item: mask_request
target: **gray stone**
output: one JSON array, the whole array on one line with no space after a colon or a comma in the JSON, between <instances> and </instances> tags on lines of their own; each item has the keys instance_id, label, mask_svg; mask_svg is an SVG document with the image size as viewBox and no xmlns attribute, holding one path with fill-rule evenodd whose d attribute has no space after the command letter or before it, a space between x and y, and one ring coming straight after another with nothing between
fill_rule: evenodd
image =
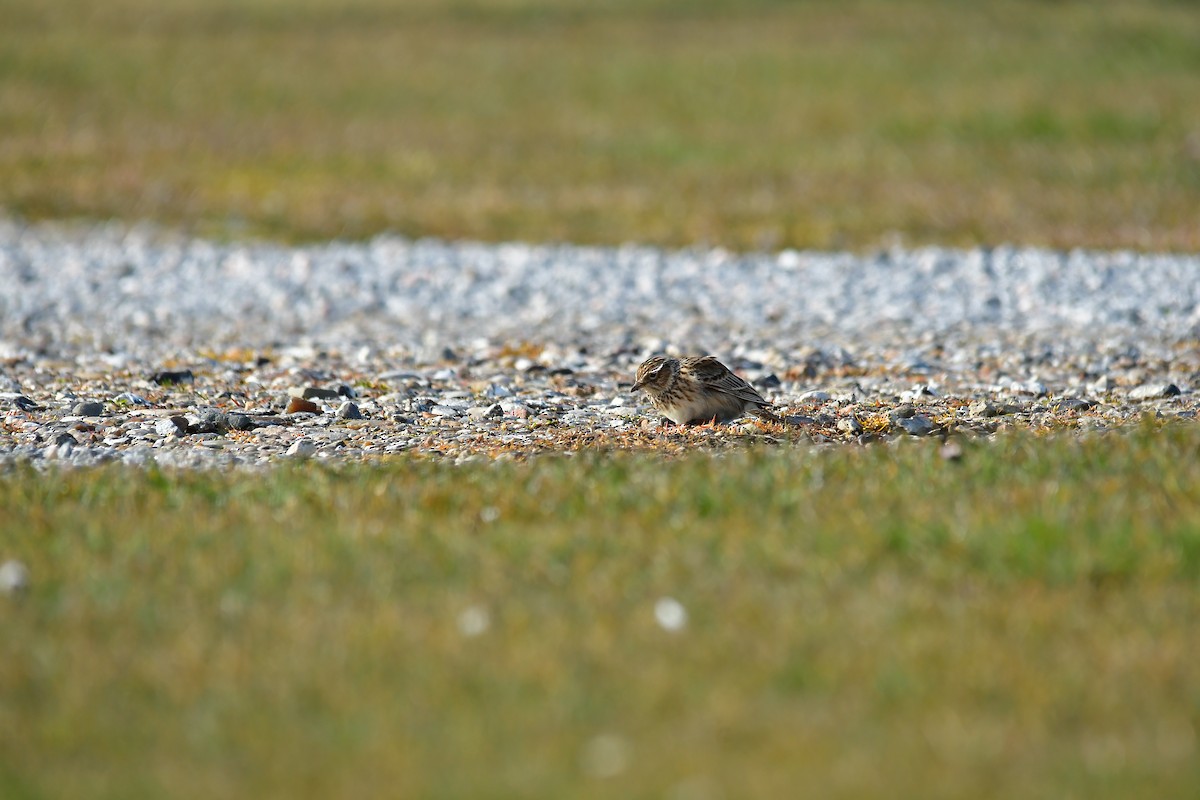
<instances>
[{"instance_id":1,"label":"gray stone","mask_svg":"<svg viewBox=\"0 0 1200 800\"><path fill-rule=\"evenodd\" d=\"M358 405L350 400L346 400L339 407L335 415L340 419L358 420L364 418Z\"/></svg>"},{"instance_id":2,"label":"gray stone","mask_svg":"<svg viewBox=\"0 0 1200 800\"><path fill-rule=\"evenodd\" d=\"M828 392L820 390L813 390L801 394L798 399L802 402L811 403L824 403L831 399L831 396Z\"/></svg>"},{"instance_id":3,"label":"gray stone","mask_svg":"<svg viewBox=\"0 0 1200 800\"><path fill-rule=\"evenodd\" d=\"M185 418L181 417L171 417L157 420L154 426L155 431L158 435L162 436L181 435L186 432L187 426L187 422ZM183 426L181 427L177 424L176 420L183 420Z\"/></svg>"},{"instance_id":4,"label":"gray stone","mask_svg":"<svg viewBox=\"0 0 1200 800\"><path fill-rule=\"evenodd\" d=\"M217 409L205 409L198 412L196 422L187 428L187 434L220 434L228 431L230 427L226 414Z\"/></svg>"},{"instance_id":5,"label":"gray stone","mask_svg":"<svg viewBox=\"0 0 1200 800\"><path fill-rule=\"evenodd\" d=\"M506 386L493 383L488 386L484 394L487 399L500 399L514 396L514 392Z\"/></svg>"},{"instance_id":6,"label":"gray stone","mask_svg":"<svg viewBox=\"0 0 1200 800\"><path fill-rule=\"evenodd\" d=\"M230 430L245 431L253 430L256 426L255 421L248 415L240 412L232 411L226 415Z\"/></svg>"},{"instance_id":7,"label":"gray stone","mask_svg":"<svg viewBox=\"0 0 1200 800\"><path fill-rule=\"evenodd\" d=\"M933 432L934 428L934 423L929 417L920 414L911 417L903 418L895 421L898 427L899 427L912 436L926 436Z\"/></svg>"},{"instance_id":8,"label":"gray stone","mask_svg":"<svg viewBox=\"0 0 1200 800\"><path fill-rule=\"evenodd\" d=\"M1129 393L1130 399L1140 401L1165 398L1181 395L1181 391L1179 387L1172 383L1163 383L1153 384L1144 384L1133 389Z\"/></svg>"},{"instance_id":9,"label":"gray stone","mask_svg":"<svg viewBox=\"0 0 1200 800\"><path fill-rule=\"evenodd\" d=\"M480 420L480 419L495 418L503 416L503 410L499 403L483 406L475 406L468 409L467 414L470 418Z\"/></svg>"},{"instance_id":10,"label":"gray stone","mask_svg":"<svg viewBox=\"0 0 1200 800\"><path fill-rule=\"evenodd\" d=\"M299 396L304 399L313 400L311 399L332 400L343 398L343 396L338 390L334 390L316 387L308 387L303 389Z\"/></svg>"},{"instance_id":11,"label":"gray stone","mask_svg":"<svg viewBox=\"0 0 1200 800\"><path fill-rule=\"evenodd\" d=\"M528 407L521 403L513 401L505 401L500 404L504 415L515 418L524 419L530 417L530 411Z\"/></svg>"},{"instance_id":12,"label":"gray stone","mask_svg":"<svg viewBox=\"0 0 1200 800\"><path fill-rule=\"evenodd\" d=\"M104 403L96 401L84 401L76 404L72 409L72 413L79 416L92 417L99 416L104 413Z\"/></svg>"},{"instance_id":13,"label":"gray stone","mask_svg":"<svg viewBox=\"0 0 1200 800\"><path fill-rule=\"evenodd\" d=\"M862 433L863 427L859 421L853 416L839 418L836 424L837 429L852 436L857 436Z\"/></svg>"},{"instance_id":14,"label":"gray stone","mask_svg":"<svg viewBox=\"0 0 1200 800\"><path fill-rule=\"evenodd\" d=\"M59 434L55 439L54 443L47 449L46 457L52 459L65 459L70 457L79 444L75 437L69 433L64 432Z\"/></svg>"},{"instance_id":15,"label":"gray stone","mask_svg":"<svg viewBox=\"0 0 1200 800\"><path fill-rule=\"evenodd\" d=\"M434 405L428 410L432 415L442 417L452 418L460 416L459 410L447 405L437 404L439 405Z\"/></svg>"},{"instance_id":16,"label":"gray stone","mask_svg":"<svg viewBox=\"0 0 1200 800\"><path fill-rule=\"evenodd\" d=\"M1097 405L1096 402L1085 398L1075 397L1062 397L1051 403L1059 412L1077 412L1089 410Z\"/></svg>"},{"instance_id":17,"label":"gray stone","mask_svg":"<svg viewBox=\"0 0 1200 800\"><path fill-rule=\"evenodd\" d=\"M1008 412L1005 406L994 403L990 401L980 400L970 405L968 411L971 416L981 418L990 418L1004 415Z\"/></svg>"},{"instance_id":18,"label":"gray stone","mask_svg":"<svg viewBox=\"0 0 1200 800\"><path fill-rule=\"evenodd\" d=\"M1043 397L1049 395L1049 390L1046 385L1036 380L1030 380L1025 382L1014 384L1013 389L1016 393L1033 395L1037 397Z\"/></svg>"}]
</instances>

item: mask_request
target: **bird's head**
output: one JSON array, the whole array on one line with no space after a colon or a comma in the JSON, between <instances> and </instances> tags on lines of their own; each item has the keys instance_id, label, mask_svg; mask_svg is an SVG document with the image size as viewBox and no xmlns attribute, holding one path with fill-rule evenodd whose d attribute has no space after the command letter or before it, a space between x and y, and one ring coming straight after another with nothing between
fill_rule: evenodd
<instances>
[{"instance_id":1,"label":"bird's head","mask_svg":"<svg viewBox=\"0 0 1200 800\"><path fill-rule=\"evenodd\" d=\"M654 395L666 390L673 383L679 372L680 366L679 360L662 356L653 356L645 361L639 366L631 392L645 390Z\"/></svg>"}]
</instances>

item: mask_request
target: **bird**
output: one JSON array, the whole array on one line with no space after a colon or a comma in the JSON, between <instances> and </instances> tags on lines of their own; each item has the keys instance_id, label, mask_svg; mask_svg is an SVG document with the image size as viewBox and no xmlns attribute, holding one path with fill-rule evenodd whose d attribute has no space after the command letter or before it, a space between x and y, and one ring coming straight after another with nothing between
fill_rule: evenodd
<instances>
[{"instance_id":1,"label":"bird","mask_svg":"<svg viewBox=\"0 0 1200 800\"><path fill-rule=\"evenodd\" d=\"M714 422L728 422L749 413L768 422L782 424L783 420L771 412L772 405L750 385L713 356L674 358L663 356L652 356L639 365L631 392L644 391L652 404L664 417L679 425L693 425Z\"/></svg>"}]
</instances>

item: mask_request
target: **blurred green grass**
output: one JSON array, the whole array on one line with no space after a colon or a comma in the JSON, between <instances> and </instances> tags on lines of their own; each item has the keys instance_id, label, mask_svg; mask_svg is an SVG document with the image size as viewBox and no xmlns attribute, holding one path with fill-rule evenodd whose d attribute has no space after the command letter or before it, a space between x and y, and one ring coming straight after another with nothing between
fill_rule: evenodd
<instances>
[{"instance_id":1,"label":"blurred green grass","mask_svg":"<svg viewBox=\"0 0 1200 800\"><path fill-rule=\"evenodd\" d=\"M1015 436L966 447L961 461L944 461L928 443L811 453L784 449L675 460L587 455L464 467L402 459L379 469L296 466L263 475L84 470L45 475L10 469L0 477L0 554L28 563L33 581L25 599L0 598L0 794L6 798L87 797L1021 797L1186 797L1200 785L1200 431L1192 424L1087 438ZM662 597L676 598L689 613L685 628L671 633L655 623L654 605Z\"/></svg>"},{"instance_id":2,"label":"blurred green grass","mask_svg":"<svg viewBox=\"0 0 1200 800\"><path fill-rule=\"evenodd\" d=\"M290 240L369 236L382 231L456 238L719 244L742 249L783 246L872 248L886 242L1200 249L1200 17L1191 3L1164 0L1062 1L855 0L839 4L758 0L354 0L336 3L313 0L0 1L0 210L23 217L151 219L213 236L262 235Z\"/></svg>"}]
</instances>

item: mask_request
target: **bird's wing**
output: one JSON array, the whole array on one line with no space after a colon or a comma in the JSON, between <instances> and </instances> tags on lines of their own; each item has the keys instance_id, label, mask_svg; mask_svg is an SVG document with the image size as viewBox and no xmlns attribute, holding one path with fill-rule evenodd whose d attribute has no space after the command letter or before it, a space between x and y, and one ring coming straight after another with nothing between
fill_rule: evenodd
<instances>
[{"instance_id":1,"label":"bird's wing","mask_svg":"<svg viewBox=\"0 0 1200 800\"><path fill-rule=\"evenodd\" d=\"M740 399L745 402L767 407L771 405L748 383L734 374L723 364L711 355L690 360L688 367L695 377L708 387Z\"/></svg>"}]
</instances>

